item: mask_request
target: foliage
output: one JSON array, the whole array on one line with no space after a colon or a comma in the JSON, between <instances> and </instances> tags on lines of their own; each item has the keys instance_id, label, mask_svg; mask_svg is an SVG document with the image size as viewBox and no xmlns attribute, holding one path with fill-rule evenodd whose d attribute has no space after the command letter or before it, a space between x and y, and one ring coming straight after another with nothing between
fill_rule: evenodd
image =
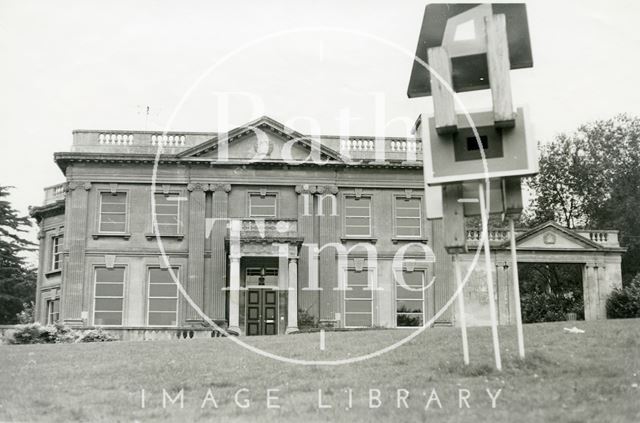
<instances>
[{"instance_id":1,"label":"foliage","mask_svg":"<svg viewBox=\"0 0 640 423\"><path fill-rule=\"evenodd\" d=\"M16 326L16 328L8 330L5 334L3 339L5 343L12 344L37 344L60 343L89 342L104 342L117 340L117 338L107 332L103 331L101 328L83 331L74 330L62 324L48 325L46 326L39 323L30 323Z\"/></svg>"},{"instance_id":2,"label":"foliage","mask_svg":"<svg viewBox=\"0 0 640 423\"><path fill-rule=\"evenodd\" d=\"M567 313L576 313L578 319L584 319L584 308L582 296L569 293L560 294L545 292L532 291L521 294L521 305L522 319L524 323L563 321L567 320Z\"/></svg>"},{"instance_id":3,"label":"foliage","mask_svg":"<svg viewBox=\"0 0 640 423\"><path fill-rule=\"evenodd\" d=\"M539 163L540 173L535 177L528 179L527 183L533 195L527 216L529 225L536 225L552 219L568 228L585 227L596 229L617 229L621 231L621 243L629 249L623 258L622 270L626 278L640 272L640 213L636 213L640 206L640 118L622 114L607 120L601 120L582 125L574 133L558 135L554 141L540 146L541 153Z\"/></svg>"},{"instance_id":4,"label":"foliage","mask_svg":"<svg viewBox=\"0 0 640 423\"><path fill-rule=\"evenodd\" d=\"M77 342L105 342L116 341L118 338L105 331L100 328L95 329L84 331L80 337Z\"/></svg>"},{"instance_id":5,"label":"foliage","mask_svg":"<svg viewBox=\"0 0 640 423\"><path fill-rule=\"evenodd\" d=\"M32 300L27 303L23 303L23 310L16 315L19 324L28 324L34 322L34 310L35 304Z\"/></svg>"},{"instance_id":6,"label":"foliage","mask_svg":"<svg viewBox=\"0 0 640 423\"><path fill-rule=\"evenodd\" d=\"M298 311L298 328L302 330L303 329L309 329L318 327L318 322L316 318L306 310L300 309Z\"/></svg>"},{"instance_id":7,"label":"foliage","mask_svg":"<svg viewBox=\"0 0 640 423\"><path fill-rule=\"evenodd\" d=\"M9 187L0 186L0 324L12 324L18 322L17 314L23 309L23 304L35 300L36 274L35 269L29 268L20 254L26 251L33 250L33 243L23 238L21 234L26 233L31 224L27 216L19 216L17 212L6 198L9 194Z\"/></svg>"},{"instance_id":8,"label":"foliage","mask_svg":"<svg viewBox=\"0 0 640 423\"><path fill-rule=\"evenodd\" d=\"M612 291L606 303L607 317L612 318L640 318L640 274L638 274L628 285L621 289L617 288Z\"/></svg>"},{"instance_id":9,"label":"foliage","mask_svg":"<svg viewBox=\"0 0 640 423\"><path fill-rule=\"evenodd\" d=\"M44 326L38 323L33 323L31 324L19 325L14 329L7 331L4 336L4 341L10 344L28 344L51 343L57 343L58 335L57 327L53 326Z\"/></svg>"}]
</instances>

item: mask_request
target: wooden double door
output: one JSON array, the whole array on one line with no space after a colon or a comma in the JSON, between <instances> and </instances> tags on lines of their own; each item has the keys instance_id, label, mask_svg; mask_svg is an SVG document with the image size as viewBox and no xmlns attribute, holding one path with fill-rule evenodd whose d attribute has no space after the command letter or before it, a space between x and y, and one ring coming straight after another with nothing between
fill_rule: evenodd
<instances>
[{"instance_id":1,"label":"wooden double door","mask_svg":"<svg viewBox=\"0 0 640 423\"><path fill-rule=\"evenodd\" d=\"M277 317L278 299L277 291L267 288L249 288L247 292L246 329L247 336L264 335L277 335L278 321Z\"/></svg>"}]
</instances>

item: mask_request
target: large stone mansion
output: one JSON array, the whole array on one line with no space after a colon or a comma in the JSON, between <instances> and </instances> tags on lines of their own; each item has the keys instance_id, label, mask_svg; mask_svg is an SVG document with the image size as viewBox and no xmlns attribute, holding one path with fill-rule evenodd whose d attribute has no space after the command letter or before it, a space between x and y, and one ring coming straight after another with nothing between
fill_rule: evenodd
<instances>
[{"instance_id":1,"label":"large stone mansion","mask_svg":"<svg viewBox=\"0 0 640 423\"><path fill-rule=\"evenodd\" d=\"M426 206L431 200L423 189L421 141L416 139L359 137L344 139L330 136L306 137L265 116L225 134L224 150L217 133L170 133L131 131L74 130L72 151L55 153L55 160L67 181L45 189L45 203L30 210L41 226L36 318L43 323L58 321L77 327L104 326L128 339L189 333L207 337L211 330L203 314L231 332L241 335L282 334L298 330L298 309L307 312L324 325L339 327L413 327L425 324L455 324L456 316L451 259L442 245L444 230L441 219L426 220ZM551 223L517 234L519 261L583 264L585 318L605 318L604 301L613 287L620 285L620 248L615 231L570 231ZM500 324L514 322L507 232L498 228L490 233ZM485 324L488 318L485 280L481 273L471 278L464 291L469 323ZM469 264L479 237L477 228L467 228L469 252L461 258ZM177 278L196 308L182 295L173 278ZM401 250L406 259L399 265L393 260ZM319 162L308 159L315 146ZM350 290L333 289L345 281ZM385 154L375 154L382 141ZM366 245L375 247L373 260ZM373 279L377 289L366 289ZM397 282L400 273L407 286ZM423 245L434 253L429 258ZM160 144L163 153L155 157Z\"/></svg>"}]
</instances>

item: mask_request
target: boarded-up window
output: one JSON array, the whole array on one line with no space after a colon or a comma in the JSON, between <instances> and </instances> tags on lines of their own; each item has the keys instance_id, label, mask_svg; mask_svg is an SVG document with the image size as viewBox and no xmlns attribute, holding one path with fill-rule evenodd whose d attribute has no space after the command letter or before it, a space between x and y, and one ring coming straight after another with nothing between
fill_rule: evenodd
<instances>
[{"instance_id":1,"label":"boarded-up window","mask_svg":"<svg viewBox=\"0 0 640 423\"><path fill-rule=\"evenodd\" d=\"M360 272L351 269L347 271L347 286L349 289L344 291L345 303L344 313L345 327L372 327L372 291L373 283L368 279L374 276L372 271L364 270Z\"/></svg>"},{"instance_id":2,"label":"boarded-up window","mask_svg":"<svg viewBox=\"0 0 640 423\"><path fill-rule=\"evenodd\" d=\"M345 235L348 236L363 236L361 237L371 236L371 197L362 197L358 198L354 197L345 197Z\"/></svg>"},{"instance_id":3,"label":"boarded-up window","mask_svg":"<svg viewBox=\"0 0 640 423\"><path fill-rule=\"evenodd\" d=\"M268 194L263 196L259 194L250 194L249 199L249 211L251 217L276 217L276 202L277 198L275 194Z\"/></svg>"},{"instance_id":4,"label":"boarded-up window","mask_svg":"<svg viewBox=\"0 0 640 423\"><path fill-rule=\"evenodd\" d=\"M421 236L421 200L418 198L413 198L409 199L401 197L395 197L395 228L396 236L401 237L417 237Z\"/></svg>"},{"instance_id":5,"label":"boarded-up window","mask_svg":"<svg viewBox=\"0 0 640 423\"><path fill-rule=\"evenodd\" d=\"M117 326L122 325L123 315L124 287L125 267L116 267L111 269L105 268L95 268L95 284L94 321L94 325L112 325Z\"/></svg>"},{"instance_id":6,"label":"boarded-up window","mask_svg":"<svg viewBox=\"0 0 640 423\"><path fill-rule=\"evenodd\" d=\"M168 269L154 268L150 268L148 276L149 280L148 287L148 326L177 326L178 297L178 290L175 282ZM173 268L172 271L176 278L178 277L178 268Z\"/></svg>"},{"instance_id":7,"label":"boarded-up window","mask_svg":"<svg viewBox=\"0 0 640 423\"><path fill-rule=\"evenodd\" d=\"M127 194L123 192L119 192L114 194L110 193L101 193L100 212L100 232L113 233L124 233L126 229L126 218Z\"/></svg>"},{"instance_id":8,"label":"boarded-up window","mask_svg":"<svg viewBox=\"0 0 640 423\"><path fill-rule=\"evenodd\" d=\"M155 201L155 219L157 223L157 227L160 234L171 235L179 234L179 203L180 195L171 193L170 194L156 193L154 197Z\"/></svg>"}]
</instances>

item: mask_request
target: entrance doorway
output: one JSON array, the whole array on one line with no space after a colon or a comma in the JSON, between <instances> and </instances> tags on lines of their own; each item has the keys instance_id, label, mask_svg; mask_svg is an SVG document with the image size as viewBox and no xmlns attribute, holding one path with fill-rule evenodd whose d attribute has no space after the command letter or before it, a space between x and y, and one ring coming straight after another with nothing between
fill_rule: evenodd
<instances>
[{"instance_id":1,"label":"entrance doorway","mask_svg":"<svg viewBox=\"0 0 640 423\"><path fill-rule=\"evenodd\" d=\"M277 315L277 291L269 288L249 288L247 291L246 334L249 336L264 335L276 335L278 326Z\"/></svg>"}]
</instances>

